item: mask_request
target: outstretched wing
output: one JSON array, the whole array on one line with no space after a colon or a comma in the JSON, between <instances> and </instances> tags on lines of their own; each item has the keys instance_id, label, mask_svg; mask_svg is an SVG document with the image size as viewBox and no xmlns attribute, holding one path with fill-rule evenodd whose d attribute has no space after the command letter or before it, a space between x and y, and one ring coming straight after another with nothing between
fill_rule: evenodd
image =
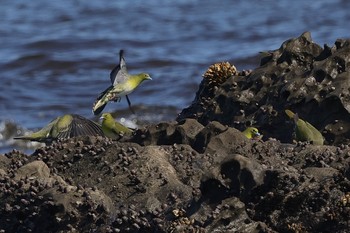
<instances>
[{"instance_id":1,"label":"outstretched wing","mask_svg":"<svg viewBox=\"0 0 350 233\"><path fill-rule=\"evenodd\" d=\"M119 55L120 60L118 65L114 67L110 74L110 79L113 85L114 86L119 83L123 83L128 76L127 67L126 69L126 64L125 60L123 56L124 52L124 50L120 50Z\"/></svg>"},{"instance_id":2,"label":"outstretched wing","mask_svg":"<svg viewBox=\"0 0 350 233\"><path fill-rule=\"evenodd\" d=\"M79 136L87 135L94 136L98 136L98 135L102 136L104 135L102 129L100 125L93 121L76 114L71 114L72 118L71 122L66 128L62 128L58 133L57 138L71 138Z\"/></svg>"},{"instance_id":3,"label":"outstretched wing","mask_svg":"<svg viewBox=\"0 0 350 233\"><path fill-rule=\"evenodd\" d=\"M102 129L100 125L93 121L83 117L79 115L75 115L74 113L73 117L72 128L71 132L70 137L74 137L82 135L98 136L98 135L102 136L104 135Z\"/></svg>"}]
</instances>

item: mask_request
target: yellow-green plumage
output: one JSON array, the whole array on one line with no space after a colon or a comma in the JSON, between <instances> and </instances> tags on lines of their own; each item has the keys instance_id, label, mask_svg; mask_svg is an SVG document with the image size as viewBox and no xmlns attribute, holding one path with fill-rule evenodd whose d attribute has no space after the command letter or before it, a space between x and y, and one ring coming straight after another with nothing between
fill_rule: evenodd
<instances>
[{"instance_id":1,"label":"yellow-green plumage","mask_svg":"<svg viewBox=\"0 0 350 233\"><path fill-rule=\"evenodd\" d=\"M40 130L29 135L25 136L16 137L13 139L18 139L35 141L48 143L54 140L68 138L85 135L96 136L104 136L101 126L95 122L76 114L67 114L62 116L58 117L52 121L46 126Z\"/></svg>"},{"instance_id":2,"label":"yellow-green plumage","mask_svg":"<svg viewBox=\"0 0 350 233\"><path fill-rule=\"evenodd\" d=\"M261 137L261 136L257 128L253 127L247 127L242 133L249 139L260 139Z\"/></svg>"},{"instance_id":3,"label":"yellow-green plumage","mask_svg":"<svg viewBox=\"0 0 350 233\"><path fill-rule=\"evenodd\" d=\"M132 133L132 130L115 121L113 117L110 113L103 113L101 117L102 121L102 129L105 135L106 136L110 138L117 139L121 137L121 135L127 135Z\"/></svg>"},{"instance_id":4,"label":"yellow-green plumage","mask_svg":"<svg viewBox=\"0 0 350 233\"><path fill-rule=\"evenodd\" d=\"M50 133L51 137L55 138L57 137L64 132L69 132L69 128L71 125L73 121L73 116L68 114L61 117L58 117L56 122L51 129Z\"/></svg>"},{"instance_id":5,"label":"yellow-green plumage","mask_svg":"<svg viewBox=\"0 0 350 233\"><path fill-rule=\"evenodd\" d=\"M128 98L128 94L135 90L144 80L151 80L150 74L142 73L135 75L130 75L127 70L125 60L123 56L123 50L120 50L120 60L118 65L111 71L110 76L111 81L113 85L110 86L98 96L96 102L94 103L92 111L96 115L100 114L106 105L110 101L119 101L122 96L126 96L130 108L130 102Z\"/></svg>"},{"instance_id":6,"label":"yellow-green plumage","mask_svg":"<svg viewBox=\"0 0 350 233\"><path fill-rule=\"evenodd\" d=\"M312 125L308 122L303 120L298 117L298 114L294 114L293 112L289 110L285 110L285 112L288 116L290 118L294 120L295 124L295 132L296 140L301 141L307 141L311 142L316 145L323 145L324 141L324 139L321 133Z\"/></svg>"}]
</instances>

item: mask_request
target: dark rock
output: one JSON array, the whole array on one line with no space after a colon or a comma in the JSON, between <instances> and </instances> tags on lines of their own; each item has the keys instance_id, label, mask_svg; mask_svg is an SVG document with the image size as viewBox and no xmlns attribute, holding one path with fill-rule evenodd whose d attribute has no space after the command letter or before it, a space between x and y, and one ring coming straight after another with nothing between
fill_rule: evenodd
<instances>
[{"instance_id":1,"label":"dark rock","mask_svg":"<svg viewBox=\"0 0 350 233\"><path fill-rule=\"evenodd\" d=\"M306 32L299 37L285 41L279 49L268 53L271 58L253 71L247 76L233 76L217 88L214 93L210 93L203 79L192 105L182 111L177 118L178 122L187 118L193 118L205 125L214 120L226 125L243 130L245 126L256 125L266 137L273 137L285 142L291 142L292 128L291 124L286 124L287 118L284 113L284 109L291 109L299 114L300 118L307 120L323 133L328 144L336 144L347 143L350 133L350 107L349 103L350 97L347 79L349 76L350 44L349 40L337 40L333 47L325 46L323 49L312 41L310 33Z\"/></svg>"},{"instance_id":2,"label":"dark rock","mask_svg":"<svg viewBox=\"0 0 350 233\"><path fill-rule=\"evenodd\" d=\"M310 33L305 33L298 38L287 40L279 49L269 52L263 59L260 67L250 72L241 72L211 86L202 81L192 106L182 111L176 122L164 122L139 129L131 138L125 137L118 141L100 137L83 136L55 142L48 146L39 148L29 156L15 149L0 157L0 232L260 232L347 232L349 227L350 203L350 148L346 143L350 128L347 83L350 41L341 39L337 40L334 46L322 48L311 41ZM321 130L329 145L317 146L302 141L291 145L293 126L283 112L288 107ZM249 140L239 131L250 125L258 126L265 136L262 140Z\"/></svg>"}]
</instances>

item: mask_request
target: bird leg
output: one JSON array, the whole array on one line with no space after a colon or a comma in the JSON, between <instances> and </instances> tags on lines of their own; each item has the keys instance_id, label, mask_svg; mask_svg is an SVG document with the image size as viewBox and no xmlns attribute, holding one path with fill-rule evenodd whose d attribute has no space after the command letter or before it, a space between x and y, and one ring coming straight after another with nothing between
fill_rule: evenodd
<instances>
[{"instance_id":1,"label":"bird leg","mask_svg":"<svg viewBox=\"0 0 350 233\"><path fill-rule=\"evenodd\" d=\"M130 111L134 114L135 114L134 110L132 109L130 100L129 99L128 95L126 95L126 97Z\"/></svg>"},{"instance_id":2,"label":"bird leg","mask_svg":"<svg viewBox=\"0 0 350 233\"><path fill-rule=\"evenodd\" d=\"M113 100L115 102L120 102L121 98L122 97L118 97Z\"/></svg>"}]
</instances>

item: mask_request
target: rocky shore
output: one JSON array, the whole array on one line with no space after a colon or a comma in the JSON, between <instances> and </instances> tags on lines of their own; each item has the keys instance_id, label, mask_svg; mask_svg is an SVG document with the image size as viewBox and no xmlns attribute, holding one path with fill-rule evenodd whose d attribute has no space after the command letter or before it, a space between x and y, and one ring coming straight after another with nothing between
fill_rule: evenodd
<instances>
[{"instance_id":1,"label":"rocky shore","mask_svg":"<svg viewBox=\"0 0 350 233\"><path fill-rule=\"evenodd\" d=\"M331 46L320 46L312 41L310 33L306 32L299 37L285 41L280 48L263 54L260 66L251 71L237 71L235 67L225 62L210 67L204 76L192 104L181 112L173 122L162 122L137 130L133 136L116 141L100 137L79 137L56 142L49 146L38 148L31 156L15 150L0 156L0 232L250 232L348 232L350 211L350 149L348 145L350 130L350 40L339 39ZM293 142L293 124L284 113L284 109L291 109L322 132L326 145L318 146L305 142ZM251 125L257 127L264 136L260 141L247 139L240 131Z\"/></svg>"}]
</instances>

